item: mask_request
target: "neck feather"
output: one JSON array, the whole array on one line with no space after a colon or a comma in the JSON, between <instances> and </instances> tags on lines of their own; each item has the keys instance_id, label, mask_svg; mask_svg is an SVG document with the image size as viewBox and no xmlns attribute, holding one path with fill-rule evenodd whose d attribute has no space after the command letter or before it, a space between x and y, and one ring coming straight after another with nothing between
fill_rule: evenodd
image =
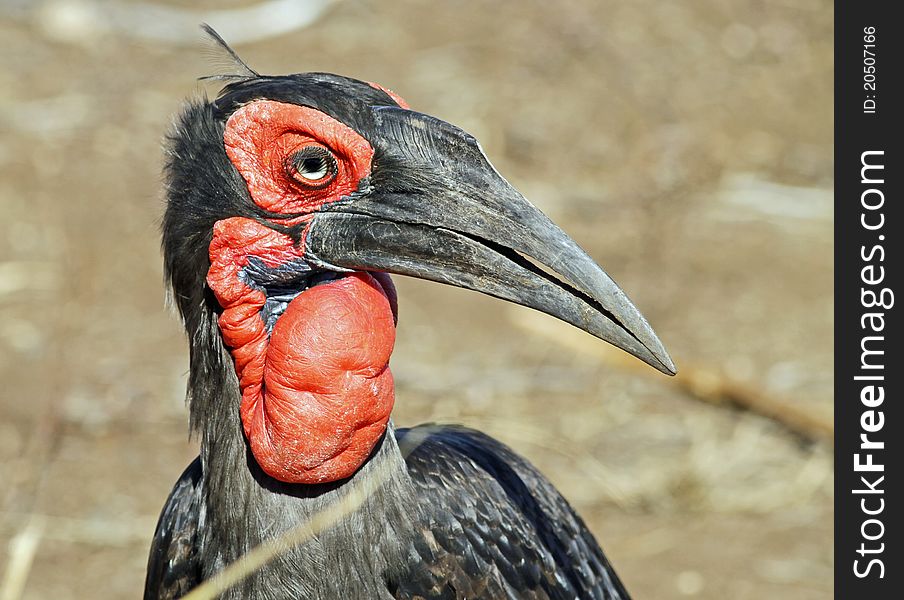
<instances>
[{"instance_id":1,"label":"neck feather","mask_svg":"<svg viewBox=\"0 0 904 600\"><path fill-rule=\"evenodd\" d=\"M298 546L292 547L226 594L226 598L256 597L272 589L286 590L289 597L323 598L342 597L342 581L360 581L360 565L372 565L367 573L384 574L403 562L404 540L412 534L418 511L407 502L415 493L390 423L359 470L343 481L311 485L286 483L270 476L261 469L245 437L240 414L241 392L231 355L216 331L196 334L192 342L191 403L192 420L201 435L204 500L202 538L199 550L207 578L262 542L293 532L323 510L333 510L363 490L367 494L363 505L337 519L336 523ZM377 579L361 584L374 587L374 598L383 583ZM198 342L214 343L201 350ZM215 319L208 322L215 328Z\"/></svg>"}]
</instances>

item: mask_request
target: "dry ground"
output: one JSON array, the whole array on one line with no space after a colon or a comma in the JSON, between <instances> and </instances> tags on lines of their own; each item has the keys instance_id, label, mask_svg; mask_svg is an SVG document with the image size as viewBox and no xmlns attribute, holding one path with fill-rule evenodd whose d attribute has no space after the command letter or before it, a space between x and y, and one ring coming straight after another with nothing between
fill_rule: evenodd
<instances>
[{"instance_id":1,"label":"dry ground","mask_svg":"<svg viewBox=\"0 0 904 600\"><path fill-rule=\"evenodd\" d=\"M679 366L705 367L817 417L832 419L832 3L822 0L502 2L336 2L309 28L238 47L248 62L262 72L331 71L384 83L417 107L474 132L500 171L585 246L629 292L665 342ZM83 10L100 2L0 2L0 382L0 574L34 550L13 572L25 574L23 598L135 598L141 589L146 552L158 512L174 480L197 450L188 437L183 399L187 358L181 326L165 306L158 238L162 136L182 98L204 89L194 79L214 70L197 44L153 42L100 28ZM537 462L586 517L636 598L825 599L832 595L832 456L827 444L802 442L768 419L700 402L652 370L637 371L599 354L597 341L557 326L550 318L459 290L399 278L401 318L393 369L398 381L396 422L458 421L488 430ZM18 596L16 582L0 582L0 595Z\"/></svg>"}]
</instances>

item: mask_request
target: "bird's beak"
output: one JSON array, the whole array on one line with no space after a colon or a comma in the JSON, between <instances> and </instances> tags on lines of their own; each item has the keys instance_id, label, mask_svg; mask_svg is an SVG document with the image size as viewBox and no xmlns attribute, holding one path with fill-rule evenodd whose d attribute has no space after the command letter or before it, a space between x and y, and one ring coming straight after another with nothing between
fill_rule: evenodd
<instances>
[{"instance_id":1,"label":"bird's beak","mask_svg":"<svg viewBox=\"0 0 904 600\"><path fill-rule=\"evenodd\" d=\"M467 288L546 312L624 350L666 374L675 374L676 368L653 329L617 284L564 232L520 194L491 166L473 137L441 120L403 109L383 108L374 110L379 137L374 135L376 155L370 190L322 208L314 217L306 237L307 260L328 268L387 271Z\"/></svg>"}]
</instances>

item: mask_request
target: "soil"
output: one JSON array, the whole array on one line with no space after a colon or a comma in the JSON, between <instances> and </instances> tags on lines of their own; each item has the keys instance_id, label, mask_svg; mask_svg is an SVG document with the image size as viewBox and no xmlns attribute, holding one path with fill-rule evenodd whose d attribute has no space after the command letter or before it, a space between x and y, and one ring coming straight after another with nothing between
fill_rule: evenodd
<instances>
[{"instance_id":1,"label":"soil","mask_svg":"<svg viewBox=\"0 0 904 600\"><path fill-rule=\"evenodd\" d=\"M471 0L442 3L335 1L308 27L236 46L246 61L262 73L329 71L378 82L401 94L414 108L457 124L476 136L499 171L588 250L624 288L653 325L680 368L703 369L831 423L833 401L832 4L825 0L671 3L640 1L495 2ZM142 28L111 25L138 3L72 0L0 5L0 377L0 574L0 591L24 598L133 598L139 595L155 519L175 479L198 450L188 433L184 394L188 364L184 332L165 299L159 244L163 136L184 98L216 93L216 85L195 80L216 71L196 33L171 41L148 40ZM561 343L574 332L546 316L458 289L396 277L400 300L398 339L392 364L397 386L396 421L400 426L438 419L482 428L528 456L555 482L588 522L636 599L824 599L832 597L832 451L826 442L801 440L772 419L706 402L651 369L635 369L596 351L601 343L586 335L576 344ZM201 7L240 8L249 2L167 3L194 23L206 16Z\"/></svg>"}]
</instances>

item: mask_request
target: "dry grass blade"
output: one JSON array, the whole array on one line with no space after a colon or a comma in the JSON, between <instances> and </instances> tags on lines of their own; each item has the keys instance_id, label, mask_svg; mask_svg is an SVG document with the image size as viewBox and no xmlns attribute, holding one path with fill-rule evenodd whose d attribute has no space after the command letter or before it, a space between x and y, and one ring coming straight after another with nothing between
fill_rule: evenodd
<instances>
[{"instance_id":1,"label":"dry grass blade","mask_svg":"<svg viewBox=\"0 0 904 600\"><path fill-rule=\"evenodd\" d=\"M45 523L40 517L32 515L28 520L22 530L9 541L9 560L0 589L0 600L17 600L21 597L44 531Z\"/></svg>"},{"instance_id":2,"label":"dry grass blade","mask_svg":"<svg viewBox=\"0 0 904 600\"><path fill-rule=\"evenodd\" d=\"M222 571L195 588L182 598L185 600L211 600L218 597L226 591L283 553L313 538L362 506L369 496L387 481L390 474L389 467L385 466L360 480L342 500L315 514L307 521L299 524L285 534L259 545L228 566ZM437 428L433 427L421 427L410 432L399 444L403 457L411 453Z\"/></svg>"},{"instance_id":3,"label":"dry grass blade","mask_svg":"<svg viewBox=\"0 0 904 600\"><path fill-rule=\"evenodd\" d=\"M714 369L692 365L681 362L678 375L666 381L680 388L691 397L712 404L748 411L770 419L795 435L812 442L832 442L834 435L834 425L831 421L801 409L792 402L757 389L750 385L732 379ZM604 362L622 369L645 374L653 374L652 370L626 353L591 338L579 330L544 317L537 317L519 310L510 312L511 319L518 326L567 348L597 357Z\"/></svg>"}]
</instances>

